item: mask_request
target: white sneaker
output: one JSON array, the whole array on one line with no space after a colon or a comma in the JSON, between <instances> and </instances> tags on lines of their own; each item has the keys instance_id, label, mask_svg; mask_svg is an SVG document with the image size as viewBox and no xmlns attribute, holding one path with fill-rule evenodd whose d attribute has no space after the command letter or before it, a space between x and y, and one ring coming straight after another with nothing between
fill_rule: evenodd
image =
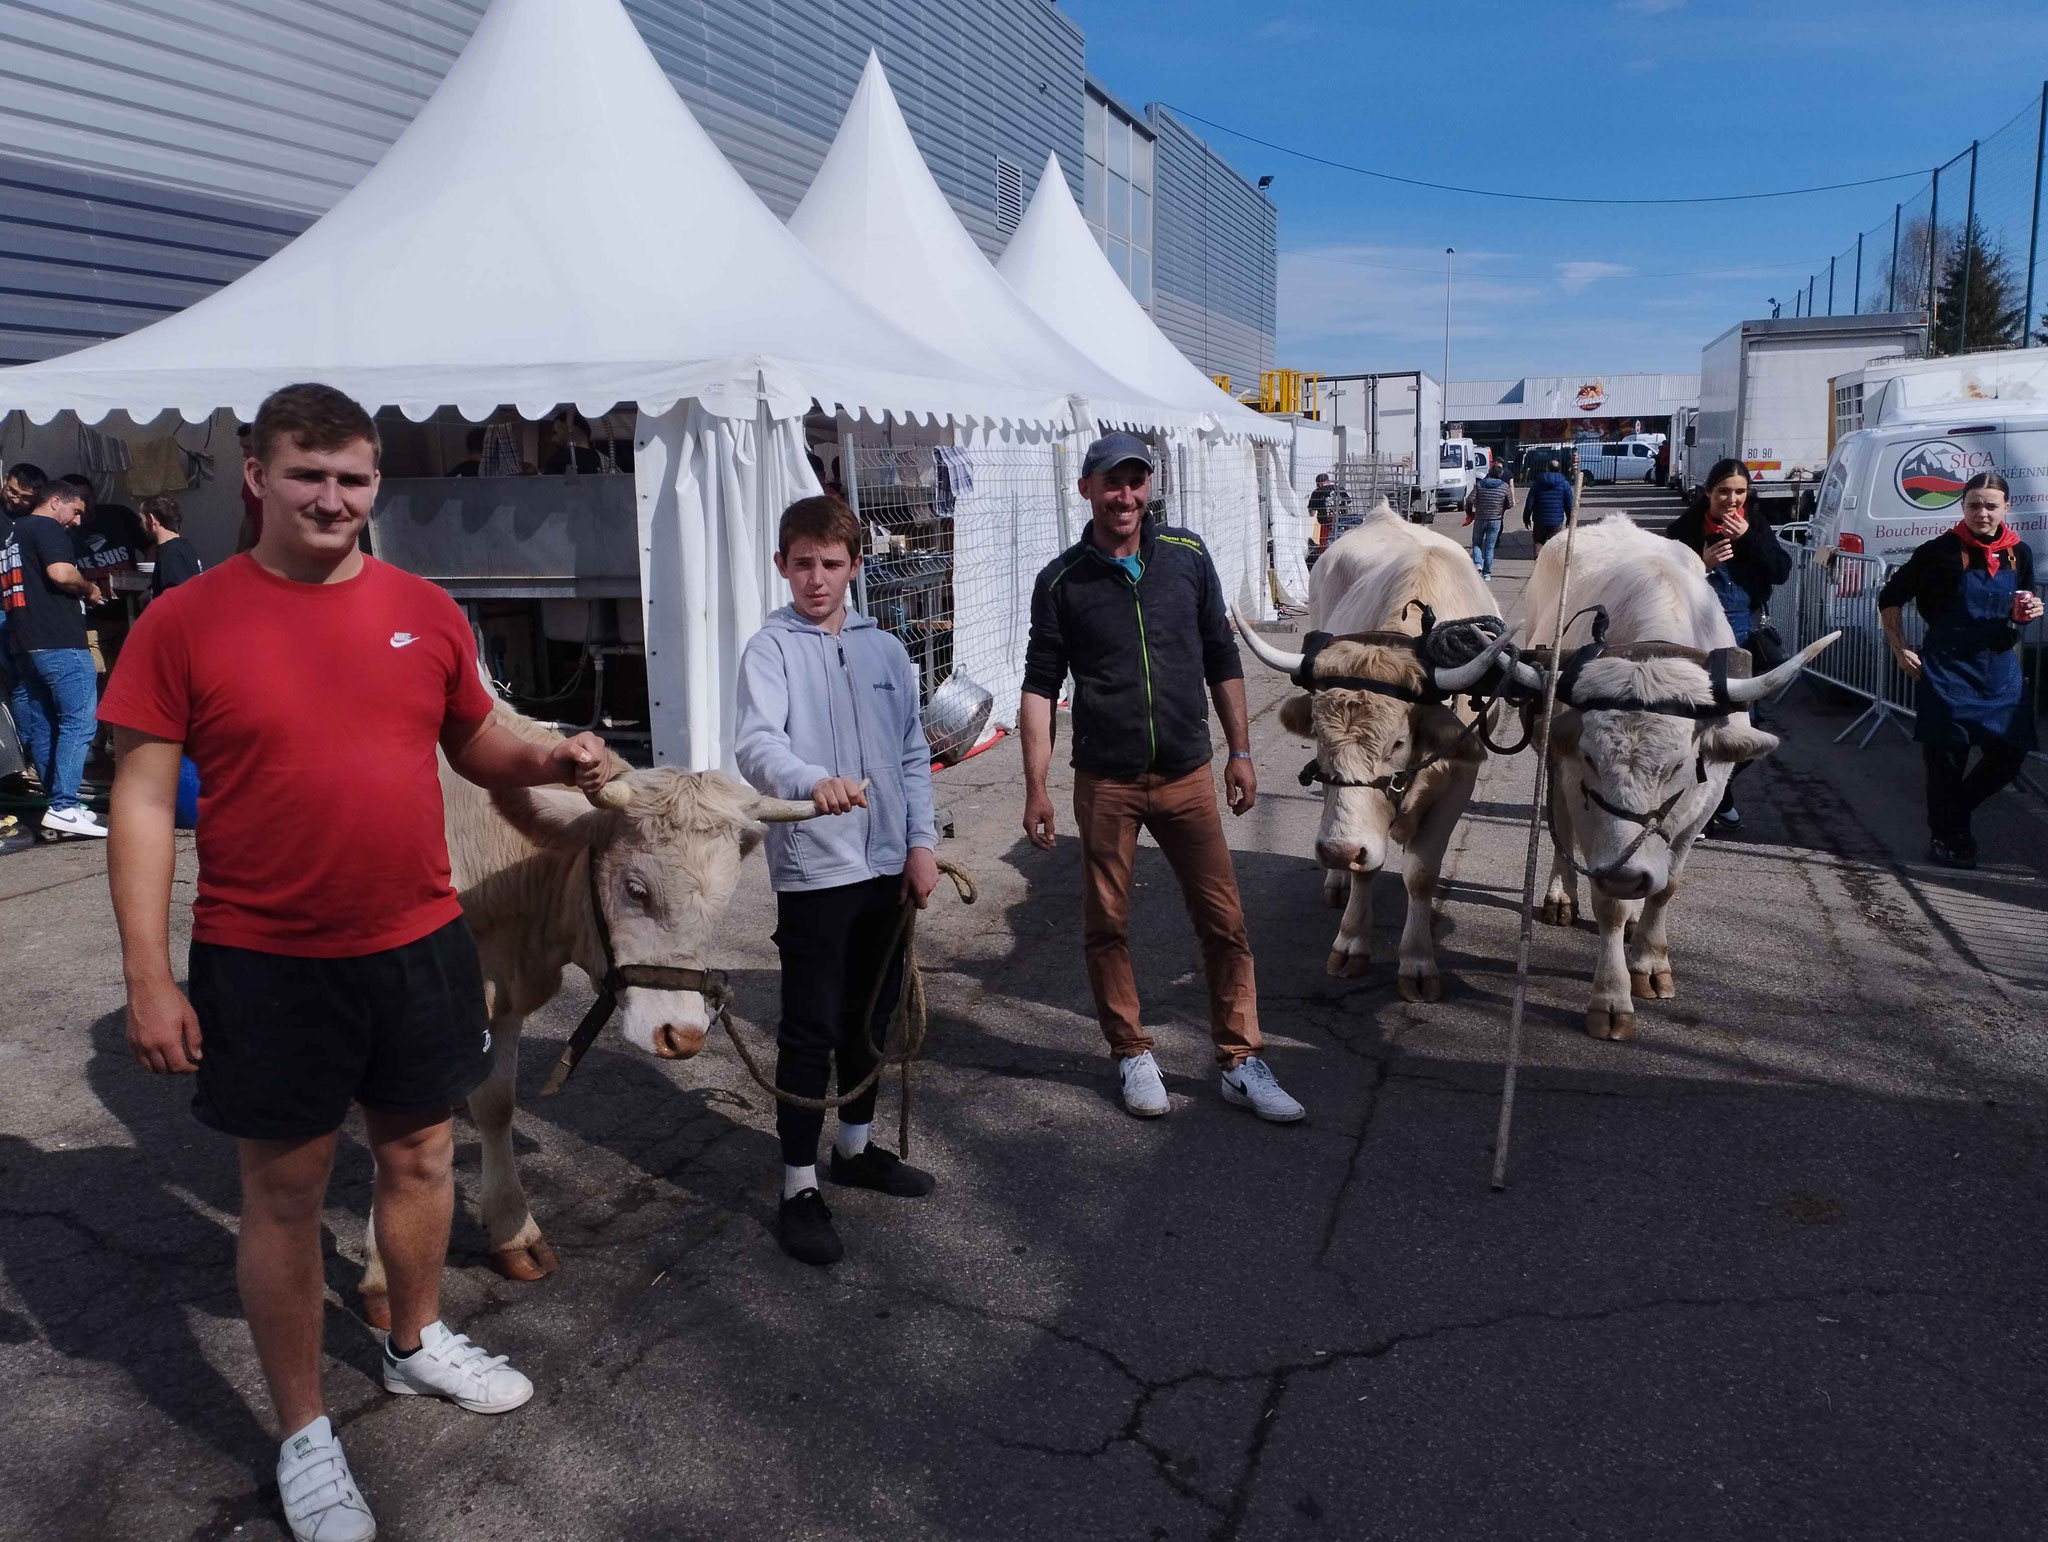
<instances>
[{"instance_id":1,"label":"white sneaker","mask_svg":"<svg viewBox=\"0 0 2048 1542\"><path fill-rule=\"evenodd\" d=\"M105 839L109 832L88 809L81 806L65 810L47 810L41 818L41 829L57 835Z\"/></svg>"},{"instance_id":2,"label":"white sneaker","mask_svg":"<svg viewBox=\"0 0 2048 1542\"><path fill-rule=\"evenodd\" d=\"M1118 1060L1123 1102L1128 1112L1137 1117L1150 1118L1167 1114L1170 1105L1162 1077L1152 1052L1146 1051Z\"/></svg>"},{"instance_id":3,"label":"white sneaker","mask_svg":"<svg viewBox=\"0 0 2048 1542\"><path fill-rule=\"evenodd\" d=\"M1300 1103L1284 1092L1271 1071L1259 1056L1253 1055L1234 1068L1221 1073L1221 1092L1225 1102L1252 1109L1260 1118L1274 1122L1291 1122L1303 1118L1305 1111Z\"/></svg>"},{"instance_id":4,"label":"white sneaker","mask_svg":"<svg viewBox=\"0 0 2048 1542\"><path fill-rule=\"evenodd\" d=\"M535 1389L529 1379L507 1365L507 1356L489 1356L465 1336L452 1334L438 1320L422 1330L420 1350L402 1359L393 1356L387 1341L383 1362L383 1379L386 1390L397 1395L426 1395L444 1397L467 1411L483 1414L502 1414L520 1407L530 1399Z\"/></svg>"},{"instance_id":5,"label":"white sneaker","mask_svg":"<svg viewBox=\"0 0 2048 1542\"><path fill-rule=\"evenodd\" d=\"M376 1536L377 1526L355 1482L338 1439L334 1436L329 1419L324 1415L282 1443L277 1469L277 1483L291 1534L299 1542L368 1542Z\"/></svg>"}]
</instances>

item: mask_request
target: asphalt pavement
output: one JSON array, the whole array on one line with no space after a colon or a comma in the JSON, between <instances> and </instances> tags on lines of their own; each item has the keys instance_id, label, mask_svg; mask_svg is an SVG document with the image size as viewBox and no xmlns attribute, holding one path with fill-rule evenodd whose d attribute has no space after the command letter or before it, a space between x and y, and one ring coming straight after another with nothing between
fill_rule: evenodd
<instances>
[{"instance_id":1,"label":"asphalt pavement","mask_svg":"<svg viewBox=\"0 0 2048 1542\"><path fill-rule=\"evenodd\" d=\"M1918 756L1890 730L1864 750L1830 743L1856 709L1802 685L1773 712L1781 751L1741 781L1743 833L1701 849L1671 923L1678 998L1642 1006L1636 1043L1593 1042L1579 1027L1595 945L1591 927L1535 929L1525 1074L1506 1193L1487 1187L1519 923L1531 757L1492 761L1448 860L1436 921L1446 1000L1408 1005L1392 988L1402 894L1384 877L1368 976L1336 981L1322 967L1336 924L1309 856L1318 803L1293 778L1307 751L1274 721L1284 685L1252 665L1260 804L1230 826L1257 956L1270 1063L1311 1112L1297 1127L1267 1127L1217 1098L1195 944L1158 851L1140 853L1136 968L1175 1106L1157 1122L1125 1117L1088 1000L1078 941L1078 861L1062 774L1058 850L1023 842L1016 749L1007 742L938 778L980 904L939 896L921 936L935 1041L919 1079L914 1159L940 1178L929 1201L831 1192L849 1257L823 1272L784 1259L770 1234L779 1175L770 1108L721 1041L691 1063L654 1062L608 1035L559 1097L537 1097L549 1061L590 998L580 980L529 1029L517 1139L528 1192L563 1266L543 1284L505 1283L484 1265L474 1137L465 1128L446 1318L535 1377L535 1402L500 1420L383 1394L353 1293L370 1175L360 1141L347 1141L328 1211L330 1392L337 1424L387 1538L885 1539L934 1538L2012 1538L2039 1534L2048 1487L2044 1282L2044 805L2021 790L1986 812L1987 870L1958 876L1921 863ZM0 1538L278 1538L274 1432L233 1289L234 1154L187 1114L188 1087L139 1072L122 1051L119 961L98 851L58 846L0 856L0 939L8 1002L0 1058ZM745 1032L772 1030L776 984L765 873L752 862L725 931ZM1496 587L1512 616L1529 567L1527 538L1510 529ZM1670 512L1661 495L1600 491L1588 503Z\"/></svg>"}]
</instances>

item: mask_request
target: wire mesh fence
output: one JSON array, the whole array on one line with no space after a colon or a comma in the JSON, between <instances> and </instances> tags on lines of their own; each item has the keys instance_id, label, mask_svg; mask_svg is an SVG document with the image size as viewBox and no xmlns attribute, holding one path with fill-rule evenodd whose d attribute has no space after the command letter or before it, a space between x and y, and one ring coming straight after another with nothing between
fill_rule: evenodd
<instances>
[{"instance_id":1,"label":"wire mesh fence","mask_svg":"<svg viewBox=\"0 0 2048 1542\"><path fill-rule=\"evenodd\" d=\"M1038 572L1070 540L1059 454L1053 444L1003 444L970 448L857 446L841 461L852 468L846 486L868 534L859 603L864 612L902 641L917 668L923 702L956 670L995 695L998 721L1008 722L1021 682L1032 586Z\"/></svg>"},{"instance_id":2,"label":"wire mesh fence","mask_svg":"<svg viewBox=\"0 0 2048 1542\"><path fill-rule=\"evenodd\" d=\"M1842 315L1921 310L1930 316L1930 351L1940 355L2048 343L2048 257L2040 229L2044 154L2048 152L2048 85L1989 135L1960 151L1802 283L1786 308L1794 315Z\"/></svg>"}]
</instances>

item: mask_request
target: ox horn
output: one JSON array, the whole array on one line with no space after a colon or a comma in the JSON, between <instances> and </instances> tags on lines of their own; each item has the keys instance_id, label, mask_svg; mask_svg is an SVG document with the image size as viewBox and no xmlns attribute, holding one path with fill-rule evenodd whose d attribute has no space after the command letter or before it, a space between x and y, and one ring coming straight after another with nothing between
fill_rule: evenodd
<instances>
[{"instance_id":1,"label":"ox horn","mask_svg":"<svg viewBox=\"0 0 2048 1542\"><path fill-rule=\"evenodd\" d=\"M822 816L824 811L818 808L812 799L784 799L757 795L749 809L752 818L763 823L787 823L804 821ZM864 778L859 789L865 794L872 782Z\"/></svg>"},{"instance_id":2,"label":"ox horn","mask_svg":"<svg viewBox=\"0 0 2048 1542\"><path fill-rule=\"evenodd\" d=\"M1305 656L1300 652L1284 652L1274 648L1248 626L1233 607L1231 614L1233 623L1255 656L1268 667L1290 678L1297 676Z\"/></svg>"},{"instance_id":3,"label":"ox horn","mask_svg":"<svg viewBox=\"0 0 2048 1542\"><path fill-rule=\"evenodd\" d=\"M1435 690L1447 696L1455 695L1470 689L1490 670L1501 651L1511 645L1512 635L1504 629L1481 653L1465 663L1446 669L1433 669L1430 673L1430 683Z\"/></svg>"},{"instance_id":4,"label":"ox horn","mask_svg":"<svg viewBox=\"0 0 2048 1542\"><path fill-rule=\"evenodd\" d=\"M1545 688L1547 671L1520 658L1510 660L1508 668L1512 680L1527 691L1540 694Z\"/></svg>"},{"instance_id":5,"label":"ox horn","mask_svg":"<svg viewBox=\"0 0 2048 1542\"><path fill-rule=\"evenodd\" d=\"M1758 701L1770 696L1791 683L1808 664L1842 635L1838 629L1809 645L1791 659L1759 677L1727 680L1726 692L1731 703L1744 705Z\"/></svg>"}]
</instances>

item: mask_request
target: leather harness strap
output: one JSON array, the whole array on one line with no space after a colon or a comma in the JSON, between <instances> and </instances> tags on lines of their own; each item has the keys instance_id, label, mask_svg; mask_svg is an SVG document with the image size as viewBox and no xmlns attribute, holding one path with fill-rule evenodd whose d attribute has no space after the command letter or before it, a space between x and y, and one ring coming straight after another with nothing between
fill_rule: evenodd
<instances>
[{"instance_id":1,"label":"leather harness strap","mask_svg":"<svg viewBox=\"0 0 2048 1542\"><path fill-rule=\"evenodd\" d=\"M591 911L605 965L596 1000L582 1018L542 1088L542 1095L551 1095L561 1088L617 1009L620 998L628 987L697 992L706 998L707 1010L715 1015L732 996L724 972L712 969L618 962L596 875L596 852L592 848L585 857Z\"/></svg>"}]
</instances>

